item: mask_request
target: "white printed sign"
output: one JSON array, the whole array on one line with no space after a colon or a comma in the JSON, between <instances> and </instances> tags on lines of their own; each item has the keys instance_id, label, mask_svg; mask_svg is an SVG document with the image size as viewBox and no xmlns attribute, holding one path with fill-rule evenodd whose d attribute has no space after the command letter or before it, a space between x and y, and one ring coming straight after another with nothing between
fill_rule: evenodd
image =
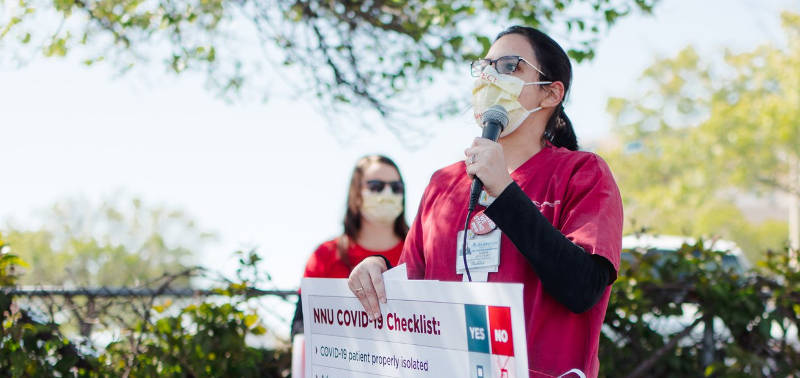
<instances>
[{"instance_id":1,"label":"white printed sign","mask_svg":"<svg viewBox=\"0 0 800 378\"><path fill-rule=\"evenodd\" d=\"M345 279L309 279L302 280L302 293L305 335L305 376L316 378L359 377L445 377L504 378L527 377L527 355L522 302L522 284L445 282L431 281L385 280L388 303L381 306L381 317L374 321L370 320L357 298L350 292Z\"/></svg>"}]
</instances>

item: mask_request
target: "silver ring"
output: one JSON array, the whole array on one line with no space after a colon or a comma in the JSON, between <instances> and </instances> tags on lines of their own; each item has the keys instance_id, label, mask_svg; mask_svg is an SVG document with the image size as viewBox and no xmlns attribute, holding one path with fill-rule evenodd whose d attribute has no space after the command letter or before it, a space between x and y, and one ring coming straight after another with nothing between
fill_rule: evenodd
<instances>
[{"instance_id":1,"label":"silver ring","mask_svg":"<svg viewBox=\"0 0 800 378\"><path fill-rule=\"evenodd\" d=\"M360 292L364 290L363 287L361 288L356 289L353 291L357 292Z\"/></svg>"}]
</instances>

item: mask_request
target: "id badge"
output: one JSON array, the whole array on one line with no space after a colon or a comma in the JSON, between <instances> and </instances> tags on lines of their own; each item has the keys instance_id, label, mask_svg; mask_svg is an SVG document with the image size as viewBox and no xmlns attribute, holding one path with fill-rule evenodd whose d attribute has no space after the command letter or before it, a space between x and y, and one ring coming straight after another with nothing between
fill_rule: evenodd
<instances>
[{"instance_id":1,"label":"id badge","mask_svg":"<svg viewBox=\"0 0 800 378\"><path fill-rule=\"evenodd\" d=\"M467 262L471 272L497 272L499 265L501 238L501 232L499 228L482 235L478 235L467 229ZM463 250L463 241L464 231L462 230L458 234L456 261L456 273L461 274L465 272L462 254Z\"/></svg>"}]
</instances>

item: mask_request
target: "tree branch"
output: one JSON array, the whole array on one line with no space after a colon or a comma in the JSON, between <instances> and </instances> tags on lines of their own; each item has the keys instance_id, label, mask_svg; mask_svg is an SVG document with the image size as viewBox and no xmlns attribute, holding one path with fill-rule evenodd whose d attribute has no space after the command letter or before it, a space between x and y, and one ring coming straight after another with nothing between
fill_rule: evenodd
<instances>
[{"instance_id":1,"label":"tree branch","mask_svg":"<svg viewBox=\"0 0 800 378\"><path fill-rule=\"evenodd\" d=\"M679 333L672 337L669 342L651 354L651 356L636 367L632 372L628 374L627 378L636 378L646 376L646 374L655 364L662 357L670 350L676 346L678 342L689 334L696 326L702 322L703 318L699 317L694 322Z\"/></svg>"}]
</instances>

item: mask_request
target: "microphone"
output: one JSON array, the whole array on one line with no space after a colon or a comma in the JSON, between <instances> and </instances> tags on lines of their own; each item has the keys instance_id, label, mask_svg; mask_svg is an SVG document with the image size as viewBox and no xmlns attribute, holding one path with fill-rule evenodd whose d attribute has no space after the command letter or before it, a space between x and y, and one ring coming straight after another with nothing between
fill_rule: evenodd
<instances>
[{"instance_id":1,"label":"microphone","mask_svg":"<svg viewBox=\"0 0 800 378\"><path fill-rule=\"evenodd\" d=\"M481 121L484 126L483 128L482 137L496 142L500 134L506 126L508 122L508 114L506 109L500 105L493 105L481 114ZM471 188L469 207L468 210L473 211L478 201L483 185L479 178L475 175Z\"/></svg>"}]
</instances>

